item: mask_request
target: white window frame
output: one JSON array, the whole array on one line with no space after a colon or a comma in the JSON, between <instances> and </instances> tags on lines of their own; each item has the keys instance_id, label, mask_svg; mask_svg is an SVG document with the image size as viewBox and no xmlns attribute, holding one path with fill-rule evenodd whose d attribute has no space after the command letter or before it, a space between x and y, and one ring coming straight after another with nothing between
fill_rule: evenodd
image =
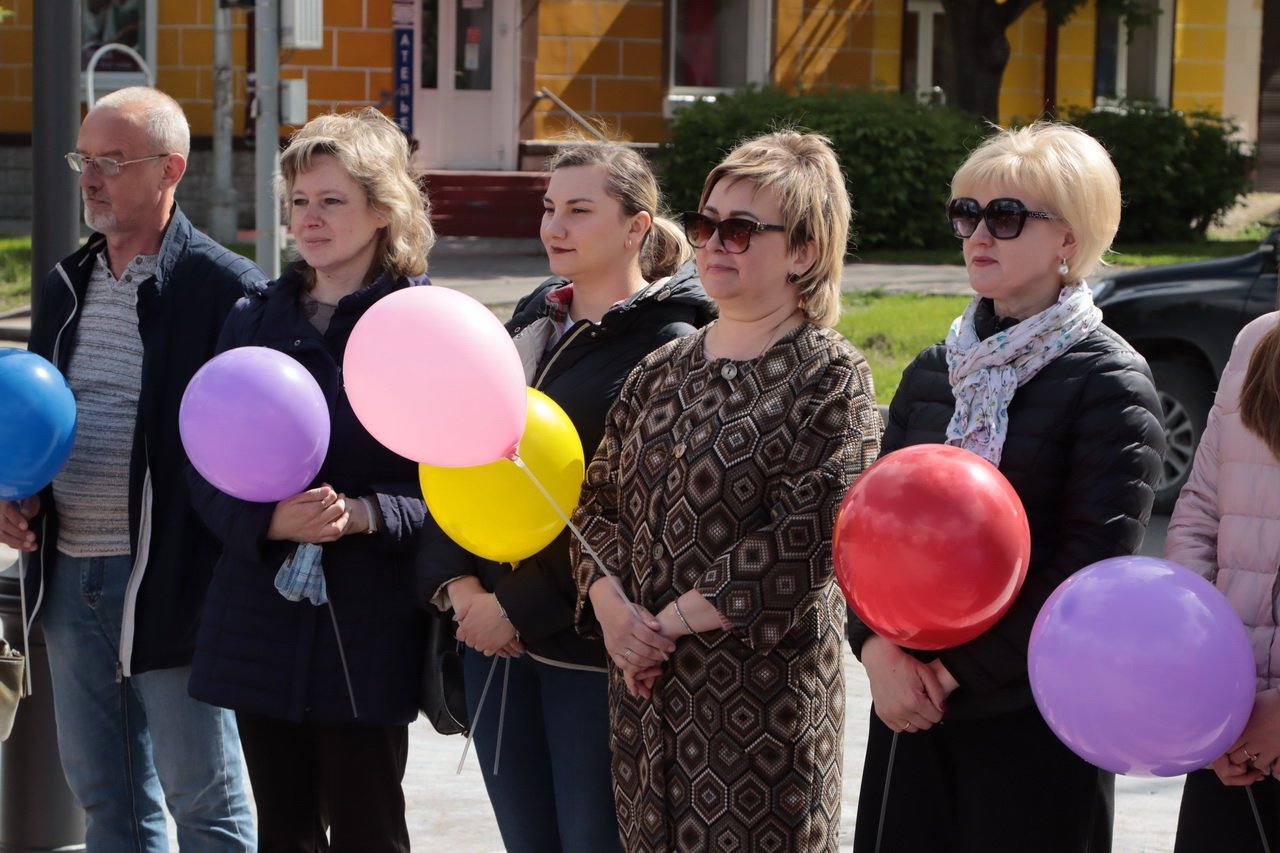
<instances>
[{"instance_id":1,"label":"white window frame","mask_svg":"<svg viewBox=\"0 0 1280 853\"><path fill-rule=\"evenodd\" d=\"M106 93L130 86L141 85L149 85L147 75L141 71L128 72L116 71L94 71L95 99ZM158 0L143 0L145 12L141 55L154 74L157 66L157 28ZM85 73L82 69L80 87L82 102L86 96ZM82 0L79 8L84 7Z\"/></svg>"},{"instance_id":2,"label":"white window frame","mask_svg":"<svg viewBox=\"0 0 1280 853\"><path fill-rule=\"evenodd\" d=\"M1171 102L1171 91L1173 54L1174 0L1158 0L1159 13L1154 22L1156 39L1155 58L1155 101L1167 108ZM1095 107L1113 106L1128 96L1128 84L1127 77L1129 53L1129 28L1122 18L1118 23L1116 67L1116 98L1101 97L1095 98Z\"/></svg>"},{"instance_id":3,"label":"white window frame","mask_svg":"<svg viewBox=\"0 0 1280 853\"><path fill-rule=\"evenodd\" d=\"M748 0L746 76L748 83L765 84L770 81L772 45L772 0ZM734 87L706 87L678 86L671 82L664 103L664 116L670 119L679 109L698 101L715 101L719 95L733 93ZM675 70L677 34L676 28L678 0L672 0L668 5L667 31L668 39L667 79L672 82L675 78Z\"/></svg>"}]
</instances>

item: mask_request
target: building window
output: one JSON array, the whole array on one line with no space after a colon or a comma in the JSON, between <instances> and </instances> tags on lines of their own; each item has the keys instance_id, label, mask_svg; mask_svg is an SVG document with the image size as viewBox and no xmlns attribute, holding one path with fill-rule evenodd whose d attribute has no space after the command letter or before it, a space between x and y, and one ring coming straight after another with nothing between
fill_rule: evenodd
<instances>
[{"instance_id":1,"label":"building window","mask_svg":"<svg viewBox=\"0 0 1280 853\"><path fill-rule=\"evenodd\" d=\"M128 51L136 52L154 73L156 29L156 0L81 0L81 69L86 71L94 55L98 57L94 67L95 98L115 89L148 82L146 72ZM113 44L126 49L102 49Z\"/></svg>"},{"instance_id":2,"label":"building window","mask_svg":"<svg viewBox=\"0 0 1280 853\"><path fill-rule=\"evenodd\" d=\"M1170 100L1170 82L1172 63L1173 0L1159 0L1159 13L1152 24L1129 29L1121 17L1100 12L1097 19L1095 58L1095 103L1106 104L1126 99L1152 100L1168 107Z\"/></svg>"},{"instance_id":3,"label":"building window","mask_svg":"<svg viewBox=\"0 0 1280 853\"><path fill-rule=\"evenodd\" d=\"M714 99L715 95L740 89L752 83L767 83L769 71L771 3L767 0L674 0L669 5L670 54L668 111L698 99Z\"/></svg>"}]
</instances>

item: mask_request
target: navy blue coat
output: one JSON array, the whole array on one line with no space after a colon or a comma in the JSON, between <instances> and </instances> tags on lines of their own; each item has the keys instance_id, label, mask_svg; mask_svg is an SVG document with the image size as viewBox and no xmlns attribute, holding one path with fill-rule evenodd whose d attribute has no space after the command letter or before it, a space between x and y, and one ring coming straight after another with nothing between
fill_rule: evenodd
<instances>
[{"instance_id":1,"label":"navy blue coat","mask_svg":"<svg viewBox=\"0 0 1280 853\"><path fill-rule=\"evenodd\" d=\"M191 660L200 610L219 546L191 509L184 470L188 460L179 436L178 415L181 399L191 377L214 353L223 322L236 301L266 279L257 266L198 231L175 204L154 274L137 287L138 330L143 344L142 376L129 473L129 520L133 562L130 590L122 617L121 669L125 675L186 665ZM105 249L106 237L95 233L81 249L61 261L46 277L33 321L29 349L66 371L78 340L78 327L95 257ZM59 516L51 487L40 493L42 512L35 522L40 550L31 558L26 591L28 618L34 620L42 609L44 576L54 571Z\"/></svg>"},{"instance_id":2,"label":"navy blue coat","mask_svg":"<svg viewBox=\"0 0 1280 853\"><path fill-rule=\"evenodd\" d=\"M223 332L218 351L254 344L289 353L313 375L329 402L332 423L329 451L313 486L326 483L349 497L375 495L381 512L382 528L374 535L353 534L323 546L323 564L330 606L288 601L274 589L274 576L294 544L265 538L275 504L245 502L218 491L192 469L188 470L196 510L224 545L224 554L214 568L197 641L189 692L196 698L216 705L290 721L352 721L353 715L332 620L336 618L360 722L397 725L414 720L426 624L414 594L414 546L426 512L418 483L417 464L382 447L357 420L341 383L341 362L353 326L377 299L415 282L384 277L341 300L324 336L300 312L301 280L293 268L261 292L236 303Z\"/></svg>"}]
</instances>

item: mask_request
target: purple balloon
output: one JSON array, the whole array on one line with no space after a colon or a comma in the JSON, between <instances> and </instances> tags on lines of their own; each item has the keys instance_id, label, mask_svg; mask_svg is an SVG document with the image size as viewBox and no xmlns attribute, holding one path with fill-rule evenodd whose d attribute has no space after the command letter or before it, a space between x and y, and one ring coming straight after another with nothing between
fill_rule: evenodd
<instances>
[{"instance_id":1,"label":"purple balloon","mask_svg":"<svg viewBox=\"0 0 1280 853\"><path fill-rule=\"evenodd\" d=\"M1176 563L1152 557L1136 556L1105 559L1074 574L1049 597L1033 625L1028 654L1030 682L1036 703L1053 732L1080 757L1104 769L1128 775L1175 776L1201 768L1224 753L1238 739L1250 716L1255 692L1255 661L1247 633L1230 603L1211 583Z\"/></svg>"},{"instance_id":2,"label":"purple balloon","mask_svg":"<svg viewBox=\"0 0 1280 853\"><path fill-rule=\"evenodd\" d=\"M272 503L305 490L316 476L326 456L330 434L329 410L325 397L310 373L291 357L273 349L253 346L229 350L208 361L192 378L184 394L179 413L180 434L190 460L202 476L221 491L244 500Z\"/></svg>"}]
</instances>

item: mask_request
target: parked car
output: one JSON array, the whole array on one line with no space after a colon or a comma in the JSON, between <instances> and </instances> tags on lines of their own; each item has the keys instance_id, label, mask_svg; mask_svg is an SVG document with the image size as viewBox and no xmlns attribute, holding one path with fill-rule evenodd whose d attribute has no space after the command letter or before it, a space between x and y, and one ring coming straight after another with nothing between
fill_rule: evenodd
<instances>
[{"instance_id":1,"label":"parked car","mask_svg":"<svg viewBox=\"0 0 1280 853\"><path fill-rule=\"evenodd\" d=\"M1228 359L1236 334L1251 319L1277 308L1277 265L1280 258L1280 227L1276 227L1253 252L1233 257L1148 268L1107 275L1092 285L1096 303L1102 309L1105 323L1124 337L1149 361L1164 411L1168 448L1156 500L1157 511L1170 511L1190 472L1196 447L1204 428L1216 386Z\"/></svg>"}]
</instances>

